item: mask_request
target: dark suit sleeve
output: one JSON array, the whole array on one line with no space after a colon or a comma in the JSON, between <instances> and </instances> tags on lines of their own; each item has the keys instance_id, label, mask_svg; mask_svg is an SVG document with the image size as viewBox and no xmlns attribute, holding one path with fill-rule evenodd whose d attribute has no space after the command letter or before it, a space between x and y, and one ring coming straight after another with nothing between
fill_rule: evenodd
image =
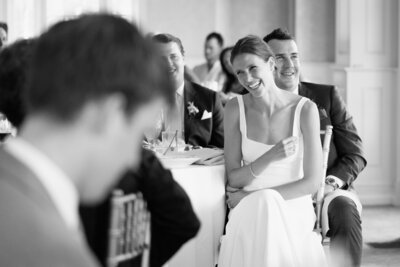
<instances>
[{"instance_id":1,"label":"dark suit sleeve","mask_svg":"<svg viewBox=\"0 0 400 267\"><path fill-rule=\"evenodd\" d=\"M218 93L214 93L214 106L213 119L213 123L211 139L209 145L214 147L223 148L224 144L224 140L223 117L223 107Z\"/></svg>"},{"instance_id":2,"label":"dark suit sleeve","mask_svg":"<svg viewBox=\"0 0 400 267\"><path fill-rule=\"evenodd\" d=\"M328 169L327 175L333 175L343 180L347 184L346 189L356 179L358 175L366 166L367 162L364 156L361 138L359 137L351 115L347 111L346 106L337 89L334 86L331 91L331 106L330 115L333 126L333 141L335 144L337 150L338 158L333 166Z\"/></svg>"},{"instance_id":3,"label":"dark suit sleeve","mask_svg":"<svg viewBox=\"0 0 400 267\"><path fill-rule=\"evenodd\" d=\"M173 178L171 172L163 168L159 161L151 151L143 151L143 162L139 171L133 174L133 179L139 181L138 188L143 194L144 198L147 200L149 209L151 213L151 240L150 263L151 267L161 266L177 252L184 243L196 235L200 227L200 223L193 209L189 198L186 193L178 183Z\"/></svg>"}]
</instances>

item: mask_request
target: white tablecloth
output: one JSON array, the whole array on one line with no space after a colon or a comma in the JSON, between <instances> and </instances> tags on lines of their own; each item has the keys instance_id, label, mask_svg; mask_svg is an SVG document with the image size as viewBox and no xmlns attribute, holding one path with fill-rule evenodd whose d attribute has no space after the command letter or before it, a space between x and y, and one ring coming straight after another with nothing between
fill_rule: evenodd
<instances>
[{"instance_id":1,"label":"white tablecloth","mask_svg":"<svg viewBox=\"0 0 400 267\"><path fill-rule=\"evenodd\" d=\"M175 169L171 170L175 179L185 190L189 196L195 211L201 222L201 227L197 236L193 239L185 244L169 262L164 266L171 267L214 267L217 261L219 240L223 232L225 216L225 184L224 165L218 166L191 166L187 168Z\"/></svg>"}]
</instances>

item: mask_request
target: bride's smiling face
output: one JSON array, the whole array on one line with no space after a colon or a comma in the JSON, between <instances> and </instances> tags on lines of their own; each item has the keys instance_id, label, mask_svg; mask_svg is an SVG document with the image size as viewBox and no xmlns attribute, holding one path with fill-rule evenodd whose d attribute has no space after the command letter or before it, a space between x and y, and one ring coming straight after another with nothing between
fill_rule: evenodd
<instances>
[{"instance_id":1,"label":"bride's smiling face","mask_svg":"<svg viewBox=\"0 0 400 267\"><path fill-rule=\"evenodd\" d=\"M267 61L262 58L254 54L247 53L243 53L236 56L235 57L232 63L232 65L234 72L242 86L248 90L253 96L258 97L262 96L266 91L269 86L273 83L273 79L272 72L274 64L271 56Z\"/></svg>"}]
</instances>

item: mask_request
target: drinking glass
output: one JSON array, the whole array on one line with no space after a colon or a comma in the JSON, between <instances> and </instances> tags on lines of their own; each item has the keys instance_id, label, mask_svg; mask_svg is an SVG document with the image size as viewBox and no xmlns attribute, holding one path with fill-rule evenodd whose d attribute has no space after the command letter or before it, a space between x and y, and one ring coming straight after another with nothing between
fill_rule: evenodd
<instances>
[{"instance_id":1,"label":"drinking glass","mask_svg":"<svg viewBox=\"0 0 400 267\"><path fill-rule=\"evenodd\" d=\"M147 141L151 149L153 150L156 145L163 127L163 115L161 111L160 113L152 127L151 127L144 132Z\"/></svg>"}]
</instances>

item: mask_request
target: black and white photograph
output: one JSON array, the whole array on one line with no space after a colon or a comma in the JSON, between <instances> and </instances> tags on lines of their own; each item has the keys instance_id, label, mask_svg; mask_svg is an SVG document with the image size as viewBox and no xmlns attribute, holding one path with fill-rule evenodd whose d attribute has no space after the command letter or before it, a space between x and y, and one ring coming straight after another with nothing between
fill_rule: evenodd
<instances>
[{"instance_id":1,"label":"black and white photograph","mask_svg":"<svg viewBox=\"0 0 400 267\"><path fill-rule=\"evenodd\" d=\"M400 267L400 51L400 4L397 0L0 0L0 267Z\"/></svg>"}]
</instances>

